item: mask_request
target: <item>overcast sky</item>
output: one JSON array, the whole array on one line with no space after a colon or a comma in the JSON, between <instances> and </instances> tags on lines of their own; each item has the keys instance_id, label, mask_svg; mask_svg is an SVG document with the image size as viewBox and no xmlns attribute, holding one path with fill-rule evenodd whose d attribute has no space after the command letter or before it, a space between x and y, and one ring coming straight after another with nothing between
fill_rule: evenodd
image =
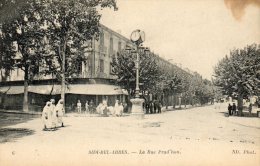
<instances>
[{"instance_id":1,"label":"overcast sky","mask_svg":"<svg viewBox=\"0 0 260 166\"><path fill-rule=\"evenodd\" d=\"M153 51L166 59L172 59L172 62L181 63L182 67L186 67L193 71L197 71L205 78L211 79L213 72L213 68L221 58L228 54L230 50L236 47L240 48L252 43L256 43L260 44L260 15L259 0L244 0L247 1L256 1L258 5L254 3L242 6L233 9L232 3L229 4L228 1L238 2L233 0L204 0L121 0L117 0L119 10L115 11L106 9L101 12L102 16L101 23L116 31L120 30L122 35L129 37L133 30L138 29L145 31L146 35L146 40L144 45L150 47Z\"/></svg>"}]
</instances>

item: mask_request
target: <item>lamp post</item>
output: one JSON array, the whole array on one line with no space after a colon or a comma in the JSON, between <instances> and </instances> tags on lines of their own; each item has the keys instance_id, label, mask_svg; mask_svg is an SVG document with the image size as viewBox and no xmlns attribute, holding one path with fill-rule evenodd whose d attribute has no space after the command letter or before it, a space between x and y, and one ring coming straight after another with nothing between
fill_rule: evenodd
<instances>
[{"instance_id":1,"label":"lamp post","mask_svg":"<svg viewBox=\"0 0 260 166\"><path fill-rule=\"evenodd\" d=\"M138 47L144 42L145 38L145 33L142 31L138 29L134 31L133 31L130 38L131 38L131 41L135 44L136 48L136 64L135 62L136 70L136 83L135 94L135 98L130 100L132 102L132 106L131 115L138 118L143 119L144 117L143 105L144 99L141 99L139 94L140 92L139 84L139 80L140 58L139 52L141 47Z\"/></svg>"}]
</instances>

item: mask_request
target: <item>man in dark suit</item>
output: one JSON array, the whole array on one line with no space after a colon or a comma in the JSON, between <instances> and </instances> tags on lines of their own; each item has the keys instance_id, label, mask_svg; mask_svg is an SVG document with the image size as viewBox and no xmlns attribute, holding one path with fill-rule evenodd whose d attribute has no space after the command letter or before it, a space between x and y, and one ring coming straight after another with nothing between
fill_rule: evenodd
<instances>
[{"instance_id":1,"label":"man in dark suit","mask_svg":"<svg viewBox=\"0 0 260 166\"><path fill-rule=\"evenodd\" d=\"M230 103L228 106L228 111L229 115L232 115L232 107Z\"/></svg>"}]
</instances>

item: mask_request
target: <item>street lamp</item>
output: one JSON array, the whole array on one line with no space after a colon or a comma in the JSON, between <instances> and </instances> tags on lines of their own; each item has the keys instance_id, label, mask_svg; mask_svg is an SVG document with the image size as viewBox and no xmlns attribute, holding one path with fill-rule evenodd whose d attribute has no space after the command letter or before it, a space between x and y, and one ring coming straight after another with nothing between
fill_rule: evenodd
<instances>
[{"instance_id":1,"label":"street lamp","mask_svg":"<svg viewBox=\"0 0 260 166\"><path fill-rule=\"evenodd\" d=\"M146 49L142 49L145 47L140 47L141 43L143 43L145 40L145 33L142 31L138 29L131 33L131 38L130 36L131 41L135 44L137 50L132 53L136 53L136 65L135 63L136 69L136 85L135 94L135 98L130 100L132 103L132 108L131 115L135 116L142 119L144 116L143 105L144 99L141 99L139 93L140 93L139 82L139 78L140 60L140 54L139 54L141 50L146 51L148 50Z\"/></svg>"}]
</instances>

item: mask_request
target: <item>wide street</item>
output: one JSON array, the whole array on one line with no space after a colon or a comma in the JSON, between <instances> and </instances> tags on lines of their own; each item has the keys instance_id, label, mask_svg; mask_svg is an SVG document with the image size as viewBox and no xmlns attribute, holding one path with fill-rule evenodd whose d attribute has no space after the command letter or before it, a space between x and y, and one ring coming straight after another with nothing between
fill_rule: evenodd
<instances>
[{"instance_id":1,"label":"wide street","mask_svg":"<svg viewBox=\"0 0 260 166\"><path fill-rule=\"evenodd\" d=\"M26 122L2 127L1 129L9 128L20 129L25 129L33 132L25 136L6 142L0 143L0 162L2 166L15 165L23 165L27 166L34 165L105 165L176 165L234 165L244 165L251 166L260 164L260 139L259 135L260 127L260 119L255 117L254 118L244 117L228 117L224 116L225 107L224 105L219 109L215 109L214 106L198 107L185 110L168 111L161 114L146 115L144 120L139 120L129 116L121 117L98 117L80 116L76 114L70 114L64 118L66 126L55 131L42 131L42 123L40 118L35 118Z\"/></svg>"}]
</instances>

